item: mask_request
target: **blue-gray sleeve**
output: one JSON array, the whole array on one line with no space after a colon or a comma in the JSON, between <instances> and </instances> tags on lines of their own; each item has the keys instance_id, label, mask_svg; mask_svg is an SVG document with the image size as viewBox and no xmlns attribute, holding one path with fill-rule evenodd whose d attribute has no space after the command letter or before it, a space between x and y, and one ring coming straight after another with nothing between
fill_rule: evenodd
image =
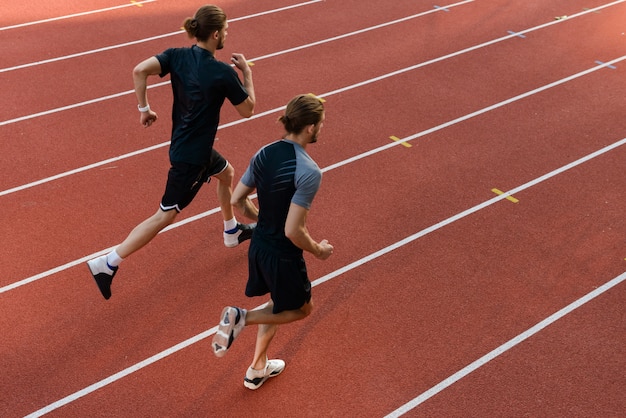
<instances>
[{"instance_id":1,"label":"blue-gray sleeve","mask_svg":"<svg viewBox=\"0 0 626 418\"><path fill-rule=\"evenodd\" d=\"M310 159L305 159L303 158L298 161L298 165L296 171L296 191L291 201L296 204L308 210L310 208L314 198L321 184L322 173L318 166Z\"/></svg>"},{"instance_id":2,"label":"blue-gray sleeve","mask_svg":"<svg viewBox=\"0 0 626 418\"><path fill-rule=\"evenodd\" d=\"M250 162L246 170L239 181L248 187L256 188L256 184L254 179L253 172L252 168L254 159L255 159L258 154L258 152L257 152L250 161Z\"/></svg>"}]
</instances>

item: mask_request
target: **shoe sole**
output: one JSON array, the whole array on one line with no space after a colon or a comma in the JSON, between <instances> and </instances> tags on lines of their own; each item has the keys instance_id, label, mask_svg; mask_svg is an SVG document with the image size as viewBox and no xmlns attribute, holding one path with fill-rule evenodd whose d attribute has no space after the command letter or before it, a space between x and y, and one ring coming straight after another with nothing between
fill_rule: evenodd
<instances>
[{"instance_id":1,"label":"shoe sole","mask_svg":"<svg viewBox=\"0 0 626 418\"><path fill-rule=\"evenodd\" d=\"M225 307L222 312L221 315L220 323L212 341L212 345L215 356L222 357L225 355L233 341L232 334L233 329L236 324L237 314L237 310L230 307Z\"/></svg>"},{"instance_id":2,"label":"shoe sole","mask_svg":"<svg viewBox=\"0 0 626 418\"><path fill-rule=\"evenodd\" d=\"M233 243L228 243L224 242L224 245L228 248L233 248L239 245L239 242Z\"/></svg>"}]
</instances>

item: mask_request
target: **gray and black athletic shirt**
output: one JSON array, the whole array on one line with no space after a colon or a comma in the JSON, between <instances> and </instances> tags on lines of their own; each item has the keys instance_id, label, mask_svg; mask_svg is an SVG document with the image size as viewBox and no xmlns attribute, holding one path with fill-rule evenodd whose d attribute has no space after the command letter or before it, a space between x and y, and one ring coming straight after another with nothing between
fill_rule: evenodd
<instances>
[{"instance_id":1,"label":"gray and black athletic shirt","mask_svg":"<svg viewBox=\"0 0 626 418\"><path fill-rule=\"evenodd\" d=\"M253 157L250 164L241 179L242 183L249 187L256 188L259 202L259 217L253 240L267 248L272 248L286 255L291 254L295 255L302 254L302 250L294 245L285 235L284 230L290 204L293 203L309 210L321 183L322 173L318 166L306 152L304 148L295 142L283 139L270 144L259 150Z\"/></svg>"}]
</instances>

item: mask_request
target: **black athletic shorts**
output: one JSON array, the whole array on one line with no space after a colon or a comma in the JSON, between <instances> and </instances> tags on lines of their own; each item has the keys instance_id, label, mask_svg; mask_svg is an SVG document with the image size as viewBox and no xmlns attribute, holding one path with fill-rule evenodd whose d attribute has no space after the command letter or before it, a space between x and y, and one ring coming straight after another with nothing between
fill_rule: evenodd
<instances>
[{"instance_id":1,"label":"black athletic shorts","mask_svg":"<svg viewBox=\"0 0 626 418\"><path fill-rule=\"evenodd\" d=\"M161 200L160 206L163 211L175 210L179 212L191 203L200 189L203 183L209 182L211 177L220 173L227 168L228 162L213 148L209 165L203 166L178 162L172 162L168 173L168 177L164 194Z\"/></svg>"},{"instance_id":2,"label":"black athletic shorts","mask_svg":"<svg viewBox=\"0 0 626 418\"><path fill-rule=\"evenodd\" d=\"M311 300L311 284L308 278L305 262L303 256L288 258L283 257L254 244L254 238L250 245L248 254L249 268L249 275L245 293L248 297L260 296L270 293L274 303L273 313L298 309Z\"/></svg>"}]
</instances>

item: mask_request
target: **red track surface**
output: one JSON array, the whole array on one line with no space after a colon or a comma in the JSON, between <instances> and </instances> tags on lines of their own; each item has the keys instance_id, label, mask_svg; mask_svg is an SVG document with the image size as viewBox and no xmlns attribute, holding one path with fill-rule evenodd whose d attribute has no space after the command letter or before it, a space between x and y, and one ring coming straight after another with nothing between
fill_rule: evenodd
<instances>
[{"instance_id":1,"label":"red track surface","mask_svg":"<svg viewBox=\"0 0 626 418\"><path fill-rule=\"evenodd\" d=\"M246 330L223 360L211 355L210 339L222 307L230 303L252 308L266 301L245 299L246 247L224 249L213 184L178 218L182 221L122 264L109 301L102 300L84 261L118 243L157 207L165 180L171 95L168 83L149 90L150 103L161 118L150 130L139 127L130 71L136 63L171 46L190 45L184 34L173 34L199 4L186 0L154 2L13 28L7 26L123 5L112 1L76 2L57 1L4 4L0 24L0 86L3 96L0 106L0 204L3 210L0 280L0 416L9 417L48 413L52 416L384 416L388 414L416 416L618 416L626 414L626 356L625 217L626 3L597 0L524 1L480 0L451 5L414 1L326 0L265 14L258 14L298 3L293 0L221 1L231 21L227 46L217 57L226 61L231 52L243 52L253 63L259 117L240 122L232 108L224 108L217 146L241 174L254 150L281 135L275 121L281 108L294 94L311 92L326 98L327 120L319 142L309 152L327 172L308 221L314 238L328 238L337 251L326 263L308 258L317 310L306 320L282 327L273 344L273 355L287 360L287 370L255 393L244 388L241 381L252 355L255 329ZM165 34L172 35L123 47L113 46ZM389 140L390 136L408 140L409 148ZM504 199L511 191L518 203Z\"/></svg>"}]
</instances>

